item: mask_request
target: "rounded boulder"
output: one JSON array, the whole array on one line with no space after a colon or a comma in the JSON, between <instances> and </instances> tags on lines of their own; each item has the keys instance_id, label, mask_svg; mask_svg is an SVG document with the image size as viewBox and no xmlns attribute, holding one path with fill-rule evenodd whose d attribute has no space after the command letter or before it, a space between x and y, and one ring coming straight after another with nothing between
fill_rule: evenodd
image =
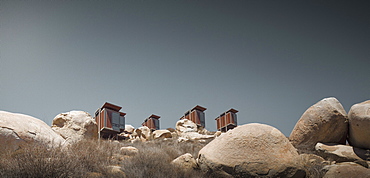
<instances>
[{"instance_id":1,"label":"rounded boulder","mask_svg":"<svg viewBox=\"0 0 370 178\"><path fill-rule=\"evenodd\" d=\"M77 141L84 139L97 139L98 137L98 128L96 122L91 116L89 113L82 111L70 111L70 112L58 114L53 120L52 124L52 128L55 132L59 134L69 142L69 143Z\"/></svg>"},{"instance_id":2,"label":"rounded boulder","mask_svg":"<svg viewBox=\"0 0 370 178\"><path fill-rule=\"evenodd\" d=\"M353 105L350 110L348 115L349 119L349 137L348 139L350 144L355 147L366 149L370 149L370 100L364 102Z\"/></svg>"},{"instance_id":3,"label":"rounded boulder","mask_svg":"<svg viewBox=\"0 0 370 178\"><path fill-rule=\"evenodd\" d=\"M327 170L327 171L323 177L326 178L370 178L370 169L364 168L364 167L352 162L343 162L345 163L341 163L325 166L324 169Z\"/></svg>"},{"instance_id":4,"label":"rounded boulder","mask_svg":"<svg viewBox=\"0 0 370 178\"><path fill-rule=\"evenodd\" d=\"M253 123L240 126L237 127L216 138L200 150L198 156L198 163L200 168L204 171L213 176L222 177L305 177L305 172L302 166L302 162L296 150L286 137L276 128L263 124Z\"/></svg>"},{"instance_id":5,"label":"rounded boulder","mask_svg":"<svg viewBox=\"0 0 370 178\"><path fill-rule=\"evenodd\" d=\"M5 111L0 111L0 144L2 149L6 147L12 150L18 149L26 144L34 143L44 145L48 147L56 147L64 144L66 140L56 133L44 122L39 119L27 115L7 112Z\"/></svg>"},{"instance_id":6,"label":"rounded boulder","mask_svg":"<svg viewBox=\"0 0 370 178\"><path fill-rule=\"evenodd\" d=\"M195 159L194 158L190 153L185 153L187 154L184 154L178 157L171 162L171 164L186 170L190 170L195 169L197 168L197 164Z\"/></svg>"},{"instance_id":7,"label":"rounded boulder","mask_svg":"<svg viewBox=\"0 0 370 178\"><path fill-rule=\"evenodd\" d=\"M296 124L290 135L289 139L294 146L299 150L314 150L315 146L318 142L327 143L334 143L345 144L348 131L348 118L346 113L343 107L339 101L336 98L332 97L330 98L326 98L318 102L306 110L299 120Z\"/></svg>"}]
</instances>

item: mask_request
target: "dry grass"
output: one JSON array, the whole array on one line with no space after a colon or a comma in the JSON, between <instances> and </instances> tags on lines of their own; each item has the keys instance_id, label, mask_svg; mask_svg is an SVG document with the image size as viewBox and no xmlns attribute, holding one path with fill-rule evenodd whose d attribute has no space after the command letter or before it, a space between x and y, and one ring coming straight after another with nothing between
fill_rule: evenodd
<instances>
[{"instance_id":1,"label":"dry grass","mask_svg":"<svg viewBox=\"0 0 370 178\"><path fill-rule=\"evenodd\" d=\"M39 145L30 145L14 152L0 149L0 177L93 177L125 177L121 174L117 174L110 171L107 167L113 165L120 166L122 171L130 178L143 177L149 177L153 178L160 177L211 177L210 175L206 175L199 170L183 170L170 164L170 162L180 155L187 153L191 153L195 159L200 149L204 147L207 143L191 142L179 143L175 140L157 140L148 142L138 143L122 142L118 143L109 141L97 141L90 140L86 141L82 141L64 149L59 148L49 149ZM120 146L133 146L139 149L139 154L132 156L123 156L123 159L114 159L115 155L120 155ZM323 165L319 164L314 164L310 165L306 165L307 177L323 177L322 169Z\"/></svg>"},{"instance_id":2,"label":"dry grass","mask_svg":"<svg viewBox=\"0 0 370 178\"><path fill-rule=\"evenodd\" d=\"M183 154L188 153L192 154L195 159L200 149L205 146L206 143L200 143L196 142L192 143L178 143L174 140L170 140L164 141L159 140L159 141L148 142L135 144L131 145L139 149L139 154L128 159L124 161L122 165L124 171L128 177L138 178L147 177L187 177L207 177L200 170L196 170L186 171L180 169L170 164L170 162L179 156Z\"/></svg>"},{"instance_id":3,"label":"dry grass","mask_svg":"<svg viewBox=\"0 0 370 178\"><path fill-rule=\"evenodd\" d=\"M39 145L33 144L13 152L4 150L1 152L0 169L0 177L87 177L91 172L96 172L103 176L110 174L105 167L116 163L109 157L117 150L120 150L116 146L107 142L103 142L100 144L96 141L89 140L91 141L82 141L65 149L58 148L50 149Z\"/></svg>"},{"instance_id":4,"label":"dry grass","mask_svg":"<svg viewBox=\"0 0 370 178\"><path fill-rule=\"evenodd\" d=\"M171 165L170 162L177 157L188 152L195 157L200 149L206 144L204 143L178 143L174 140L166 141L160 140L148 142L133 144L129 142L125 142L117 143L109 141L97 141L89 140L80 142L63 149L61 148L48 149L42 146L33 144L15 151L10 151L2 149L0 153L1 158L0 163L0 177L89 177L93 176L100 177L117 177L117 174L110 172L107 166L116 165L121 166L127 177L203 177L199 171L183 171ZM139 154L123 160L116 159L112 159L115 155L119 155L121 146L133 146L139 149ZM118 177L123 176L118 173Z\"/></svg>"}]
</instances>

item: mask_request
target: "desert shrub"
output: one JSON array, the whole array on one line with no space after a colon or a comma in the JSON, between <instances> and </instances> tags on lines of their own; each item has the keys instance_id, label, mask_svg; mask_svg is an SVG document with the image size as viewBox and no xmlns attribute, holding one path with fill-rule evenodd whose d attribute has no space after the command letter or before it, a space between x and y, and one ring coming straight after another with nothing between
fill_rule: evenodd
<instances>
[{"instance_id":1,"label":"desert shrub","mask_svg":"<svg viewBox=\"0 0 370 178\"><path fill-rule=\"evenodd\" d=\"M122 164L123 169L127 176L131 178L146 177L205 177L200 170L183 170L170 164L170 162L179 156L186 153L190 153L196 158L199 151L205 144L196 142L192 143L187 142L179 143L175 140L157 140L153 141L133 144L131 145L139 149L139 154L136 155L125 160Z\"/></svg>"},{"instance_id":2,"label":"desert shrub","mask_svg":"<svg viewBox=\"0 0 370 178\"><path fill-rule=\"evenodd\" d=\"M324 169L324 164L320 163L321 164L317 164L311 165L307 167L306 168L306 177L309 178L320 178L324 176L326 172L325 168L324 170L323 167Z\"/></svg>"},{"instance_id":3,"label":"desert shrub","mask_svg":"<svg viewBox=\"0 0 370 178\"><path fill-rule=\"evenodd\" d=\"M88 173L95 172L101 173L101 175L109 175L105 166L115 164L110 157L114 151L118 151L117 146L114 145L108 142L100 142L93 140L88 140L86 141L82 141L65 148L57 148L49 149L43 146L35 144L31 144L13 152L11 151L2 151L0 156L2 157L0 164L0 177L86 177Z\"/></svg>"},{"instance_id":4,"label":"desert shrub","mask_svg":"<svg viewBox=\"0 0 370 178\"><path fill-rule=\"evenodd\" d=\"M56 148L51 149L41 145L33 144L27 145L16 151L7 150L3 148L0 149L0 177L89 177L93 176L100 177L117 177L117 174L110 172L107 167L113 165L121 166L121 168L129 178L134 177L207 177L198 170L185 171L170 164L172 160L185 153L190 153L196 158L199 151L206 143L192 142L177 143L177 140L157 140L139 143L121 142L120 143L103 140L84 140L66 147ZM139 154L129 157L124 157L124 160L114 159L114 156L120 154L120 146L133 146L139 149Z\"/></svg>"},{"instance_id":5,"label":"desert shrub","mask_svg":"<svg viewBox=\"0 0 370 178\"><path fill-rule=\"evenodd\" d=\"M326 170L322 168L325 168L323 167L329 163L325 161L323 163L321 159L318 158L320 157L317 153L316 151L310 150L304 150L304 153L300 155L304 168L306 172L306 177L309 178L319 178L324 176L326 172ZM314 156L315 155L317 156Z\"/></svg>"},{"instance_id":6,"label":"desert shrub","mask_svg":"<svg viewBox=\"0 0 370 178\"><path fill-rule=\"evenodd\" d=\"M66 156L61 149L53 149L49 150L42 146L35 145L31 145L20 149L12 153L5 154L1 155L2 159L0 163L0 173L1 177L66 177L73 176L79 173L80 170L78 169L79 165L75 165L75 163Z\"/></svg>"}]
</instances>

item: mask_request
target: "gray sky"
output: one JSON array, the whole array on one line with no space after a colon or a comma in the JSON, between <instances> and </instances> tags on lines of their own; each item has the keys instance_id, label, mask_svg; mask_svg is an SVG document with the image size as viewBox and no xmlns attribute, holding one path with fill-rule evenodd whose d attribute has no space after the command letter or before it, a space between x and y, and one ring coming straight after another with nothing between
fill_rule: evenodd
<instances>
[{"instance_id":1,"label":"gray sky","mask_svg":"<svg viewBox=\"0 0 370 178\"><path fill-rule=\"evenodd\" d=\"M216 130L215 118L223 112L231 108L239 109L238 118L239 125L253 122L266 123L280 129L285 135L289 135L296 122L307 108L323 98L333 96L342 103L347 112L353 104L370 99L370 59L370 1L174 1L20 1L0 0L0 110L27 114L41 119L50 125L56 114L73 110L83 110L92 114L106 101L122 106L122 111L127 113L125 122L138 127L146 117L153 113L161 116L161 128L173 127L184 112L197 104L206 107L206 129Z\"/></svg>"}]
</instances>

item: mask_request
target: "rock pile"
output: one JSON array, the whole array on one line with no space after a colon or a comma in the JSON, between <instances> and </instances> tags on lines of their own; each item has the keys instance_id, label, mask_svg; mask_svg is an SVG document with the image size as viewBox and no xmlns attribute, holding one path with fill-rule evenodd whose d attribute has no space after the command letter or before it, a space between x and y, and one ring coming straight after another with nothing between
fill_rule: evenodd
<instances>
[{"instance_id":1,"label":"rock pile","mask_svg":"<svg viewBox=\"0 0 370 178\"><path fill-rule=\"evenodd\" d=\"M143 126L136 129L130 125L126 127L125 132L121 135L126 137L132 142L138 142L142 141L143 142L158 139L176 139L180 142L189 141L198 141L202 142L206 140L213 139L217 135L221 135L218 133L210 132L203 128L199 127L193 122L187 119L177 121L175 127L176 129L169 128L164 130L157 130L151 131L147 126Z\"/></svg>"},{"instance_id":2,"label":"rock pile","mask_svg":"<svg viewBox=\"0 0 370 178\"><path fill-rule=\"evenodd\" d=\"M157 130L153 131L145 126L136 129L130 125L126 125L125 129L121 136L128 138L132 142L144 142L159 139L172 139L181 142L210 142L199 151L197 160L189 153L179 156L170 163L183 170L200 170L212 177L341 177L370 177L369 161L370 157L370 100L353 105L347 115L341 103L334 97L323 99L307 109L296 124L288 139L277 129L269 125L254 123L239 126L225 133L217 132L210 132L187 119L176 121L175 129ZM0 142L1 148L8 147L13 150L21 148L24 144L33 143L41 144L53 147L70 144L83 139L98 139L98 132L96 122L89 114L83 111L72 111L55 116L51 127L39 119L26 115L0 111ZM143 151L131 146L120 146L119 154L111 156L121 162L129 157L140 156ZM117 172L117 175L124 176L124 172L118 167L112 166L111 170ZM309 175L310 168L316 168L317 175ZM349 144L345 145L347 139Z\"/></svg>"},{"instance_id":3,"label":"rock pile","mask_svg":"<svg viewBox=\"0 0 370 178\"><path fill-rule=\"evenodd\" d=\"M212 139L216 136L205 129L201 127L198 127L195 123L190 120L186 119L182 119L182 120L177 121L176 126L176 132L178 136L178 140L179 142L190 141L200 141L202 142L206 140ZM208 134L210 133L211 135Z\"/></svg>"},{"instance_id":4,"label":"rock pile","mask_svg":"<svg viewBox=\"0 0 370 178\"><path fill-rule=\"evenodd\" d=\"M350 110L347 116L345 111L337 99L332 97L330 98L326 98L320 101L306 110L295 126L289 138L292 144L301 152L313 152L326 160L325 163L331 163L322 170L327 171L324 177L370 177L370 169L366 169L369 167L370 154L370 100L353 105ZM346 146L346 138L350 144Z\"/></svg>"}]
</instances>

